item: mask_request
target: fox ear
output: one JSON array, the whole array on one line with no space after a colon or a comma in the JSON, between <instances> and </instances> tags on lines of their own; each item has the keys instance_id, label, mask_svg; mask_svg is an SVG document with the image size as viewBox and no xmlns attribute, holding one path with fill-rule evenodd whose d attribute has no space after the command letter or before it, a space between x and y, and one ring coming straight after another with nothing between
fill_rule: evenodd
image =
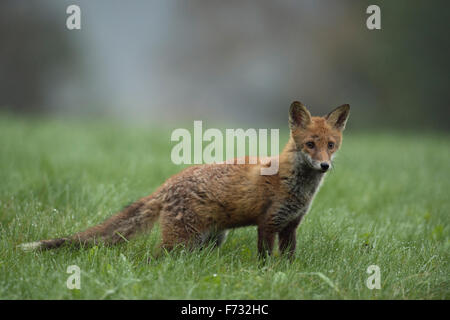
<instances>
[{"instance_id":1,"label":"fox ear","mask_svg":"<svg viewBox=\"0 0 450 320\"><path fill-rule=\"evenodd\" d=\"M325 116L325 118L330 125L341 131L343 131L345 128L346 123L349 116L350 107L347 103L343 105L338 107Z\"/></svg>"},{"instance_id":2,"label":"fox ear","mask_svg":"<svg viewBox=\"0 0 450 320\"><path fill-rule=\"evenodd\" d=\"M306 129L306 128L309 124L311 121L311 115L304 105L300 102L299 101L295 101L291 104L289 112L289 126L291 130L298 128Z\"/></svg>"}]
</instances>

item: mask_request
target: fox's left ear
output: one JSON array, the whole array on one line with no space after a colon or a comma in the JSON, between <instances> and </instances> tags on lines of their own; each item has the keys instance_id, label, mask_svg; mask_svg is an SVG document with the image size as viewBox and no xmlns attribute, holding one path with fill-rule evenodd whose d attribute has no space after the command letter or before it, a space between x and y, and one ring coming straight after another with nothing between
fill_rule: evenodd
<instances>
[{"instance_id":1,"label":"fox's left ear","mask_svg":"<svg viewBox=\"0 0 450 320\"><path fill-rule=\"evenodd\" d=\"M338 107L325 116L325 118L330 125L341 131L343 131L345 128L346 123L349 116L350 107L348 103Z\"/></svg>"}]
</instances>

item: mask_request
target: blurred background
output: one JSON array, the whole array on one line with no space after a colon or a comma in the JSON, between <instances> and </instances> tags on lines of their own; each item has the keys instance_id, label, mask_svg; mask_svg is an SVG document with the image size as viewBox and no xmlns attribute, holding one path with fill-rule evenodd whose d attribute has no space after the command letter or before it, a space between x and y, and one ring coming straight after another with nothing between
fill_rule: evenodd
<instances>
[{"instance_id":1,"label":"blurred background","mask_svg":"<svg viewBox=\"0 0 450 320\"><path fill-rule=\"evenodd\" d=\"M0 299L420 299L450 299L450 200L450 79L450 2L441 0L290 0L128 0L0 0ZM280 129L280 150L288 139L288 109L293 100L300 100L316 115L323 115L345 102L352 106L342 149L299 232L297 258L289 264L277 259L261 269L256 257L257 232L252 228L241 228L227 241L219 256L207 250L190 257L182 252L170 259L148 260L160 237L155 232L129 246L104 249L97 246L75 253L70 250L58 253L20 254L17 247L20 243L65 236L97 224L127 204L149 194L184 166L170 161L175 142L169 140L175 127L192 130L194 120L204 120L203 128ZM83 271L83 290L66 290L66 266L75 262ZM367 265L380 265L383 291L366 289ZM68 30L66 8L75 4L81 8L81 30ZM381 30L367 30L368 5L381 7Z\"/></svg>"},{"instance_id":2,"label":"blurred background","mask_svg":"<svg viewBox=\"0 0 450 320\"><path fill-rule=\"evenodd\" d=\"M143 121L160 124L169 124L202 120L228 125L243 124L257 128L286 126L288 108L292 100L299 100L309 106L313 114L324 114L338 105L349 103L352 107L350 127L357 129L381 129L449 131L449 73L450 68L448 24L450 5L445 1L241 1L109 1L1 0L0 5L0 108L3 114L52 115L63 117L115 118L126 121ZM71 3L81 7L81 30L67 30L66 25L66 9ZM367 8L372 3L381 7L381 30L368 30L366 26Z\"/></svg>"}]
</instances>

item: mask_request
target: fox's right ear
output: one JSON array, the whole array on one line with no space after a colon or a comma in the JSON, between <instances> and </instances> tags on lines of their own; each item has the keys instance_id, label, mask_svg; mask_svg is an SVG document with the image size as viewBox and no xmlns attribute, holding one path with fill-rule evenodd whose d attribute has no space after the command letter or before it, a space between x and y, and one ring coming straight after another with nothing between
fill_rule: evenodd
<instances>
[{"instance_id":1,"label":"fox's right ear","mask_svg":"<svg viewBox=\"0 0 450 320\"><path fill-rule=\"evenodd\" d=\"M304 105L300 102L299 101L295 101L291 104L289 112L289 126L291 131L292 131L298 128L306 129L306 127L310 124L311 120L311 115Z\"/></svg>"}]
</instances>

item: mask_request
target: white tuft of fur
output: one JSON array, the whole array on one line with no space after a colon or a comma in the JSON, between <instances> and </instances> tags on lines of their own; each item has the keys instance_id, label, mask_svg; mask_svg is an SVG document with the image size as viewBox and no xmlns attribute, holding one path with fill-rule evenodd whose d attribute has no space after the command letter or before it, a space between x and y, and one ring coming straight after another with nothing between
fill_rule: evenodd
<instances>
[{"instance_id":1,"label":"white tuft of fur","mask_svg":"<svg viewBox=\"0 0 450 320\"><path fill-rule=\"evenodd\" d=\"M17 246L20 247L22 250L27 251L33 251L38 249L42 247L42 242L38 241L36 242L24 243Z\"/></svg>"}]
</instances>

